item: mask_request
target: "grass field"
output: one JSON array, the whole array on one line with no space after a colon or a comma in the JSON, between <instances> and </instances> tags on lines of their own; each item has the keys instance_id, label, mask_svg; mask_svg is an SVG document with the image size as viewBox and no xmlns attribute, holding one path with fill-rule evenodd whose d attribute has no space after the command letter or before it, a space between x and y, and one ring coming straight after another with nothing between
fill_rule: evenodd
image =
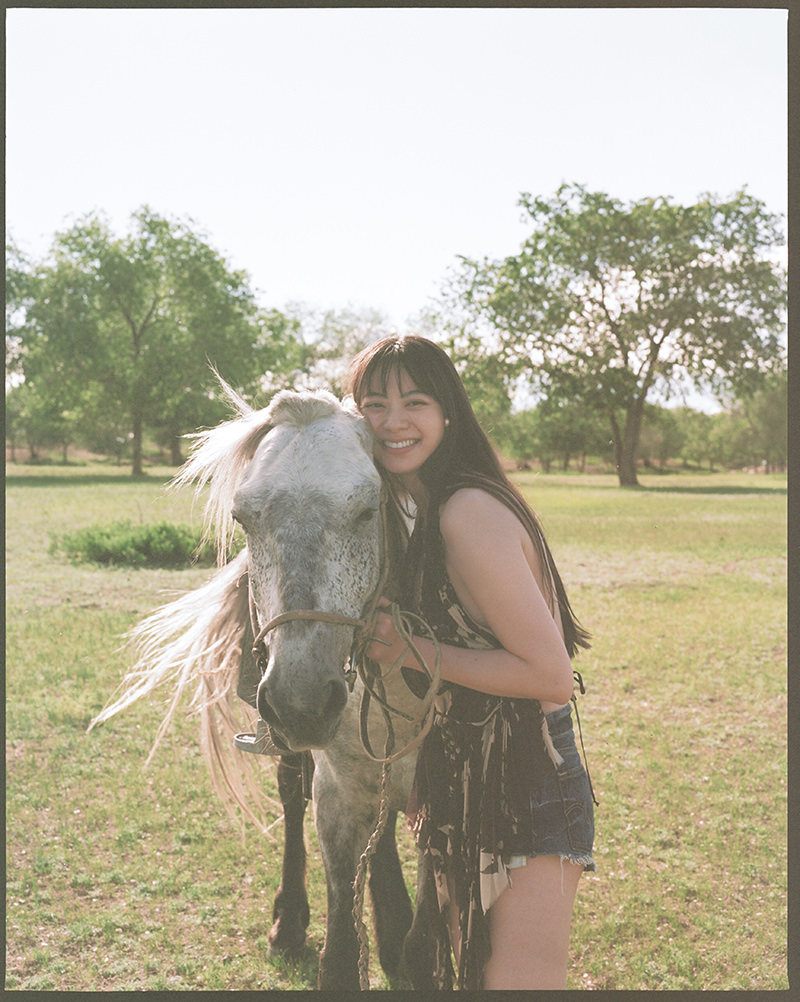
<instances>
[{"instance_id":1,"label":"grass field","mask_svg":"<svg viewBox=\"0 0 800 1002\"><path fill-rule=\"evenodd\" d=\"M612 476L519 476L519 481L543 520L576 611L595 636L593 649L576 660L589 690L579 703L589 767L600 804L596 815L598 872L582 879L573 926L570 988L613 990L787 990L786 477L717 474L642 476L642 489L622 491ZM312 824L307 829L312 917L305 954L293 964L266 958L266 939L280 867L279 826L272 837L234 823L215 799L198 749L196 717L181 715L148 768L143 767L168 696L142 702L87 737L86 726L114 690L128 663L119 635L174 592L197 586L210 572L107 569L72 564L47 554L51 534L118 519L189 521L191 496L164 494L165 469L139 482L108 468L9 468L7 484L7 990L248 990L313 988L324 931L324 880ZM400 843L412 882L413 847L405 834ZM373 955L372 987L387 987Z\"/></svg>"}]
</instances>

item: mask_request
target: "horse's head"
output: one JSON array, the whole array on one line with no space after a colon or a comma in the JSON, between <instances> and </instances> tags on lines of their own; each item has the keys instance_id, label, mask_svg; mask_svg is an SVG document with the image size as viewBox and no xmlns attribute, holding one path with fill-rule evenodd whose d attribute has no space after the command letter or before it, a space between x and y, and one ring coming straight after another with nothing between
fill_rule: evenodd
<instances>
[{"instance_id":1,"label":"horse's head","mask_svg":"<svg viewBox=\"0 0 800 1002\"><path fill-rule=\"evenodd\" d=\"M282 613L305 609L359 619L379 582L381 551L380 480L371 457L371 435L361 419L343 410L333 397L283 393L270 406L270 429L262 438L232 497L232 514L245 530L249 559L249 581L257 619L256 631ZM326 746L335 735L349 693L343 670L353 643L353 627L316 621L288 621L274 628L267 636L268 654L257 697L258 710L277 738L295 750Z\"/></svg>"}]
</instances>

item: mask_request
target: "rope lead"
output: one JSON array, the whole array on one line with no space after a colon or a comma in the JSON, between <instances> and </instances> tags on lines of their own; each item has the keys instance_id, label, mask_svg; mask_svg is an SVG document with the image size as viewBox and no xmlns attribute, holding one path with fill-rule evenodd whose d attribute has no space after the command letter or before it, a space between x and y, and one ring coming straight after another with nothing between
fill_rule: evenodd
<instances>
[{"instance_id":1,"label":"rope lead","mask_svg":"<svg viewBox=\"0 0 800 1002\"><path fill-rule=\"evenodd\" d=\"M363 918L366 877L369 863L384 832L389 813L388 804L388 783L391 770L391 762L385 761L382 766L380 807L377 824L359 860L354 881L354 893L353 918L359 946L359 955L358 968L360 989L366 991L370 989L369 976L369 943L367 930Z\"/></svg>"},{"instance_id":2,"label":"rope lead","mask_svg":"<svg viewBox=\"0 0 800 1002\"><path fill-rule=\"evenodd\" d=\"M439 643L428 624L415 614L401 612L395 602L390 608L395 629L407 645L399 658L383 675L379 674L378 666L361 655L357 660L357 670L364 686L360 711L361 740L365 753L374 761L382 764L380 804L377 823L359 860L353 885L354 891L353 917L359 948L358 967L360 990L369 991L369 939L363 916L366 878L369 863L385 830L389 812L388 787L392 762L409 754L422 742L432 726L434 715L434 700L438 690L441 673L441 651ZM428 690L420 708L420 729L414 738L398 752L394 752L395 739L390 713L411 720L410 716L390 705L385 698L384 681L403 664L409 650L429 680ZM383 757L375 756L368 735L368 714L371 697L375 699L381 709L387 730ZM434 667L432 673L414 642L412 626L416 622L427 633L435 647ZM374 625L375 609L369 625Z\"/></svg>"}]
</instances>

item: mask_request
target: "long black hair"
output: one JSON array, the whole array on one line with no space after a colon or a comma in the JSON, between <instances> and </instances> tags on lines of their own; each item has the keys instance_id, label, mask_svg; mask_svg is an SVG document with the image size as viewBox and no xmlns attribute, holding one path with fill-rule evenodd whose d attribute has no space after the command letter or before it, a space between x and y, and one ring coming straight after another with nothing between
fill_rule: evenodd
<instances>
[{"instance_id":1,"label":"long black hair","mask_svg":"<svg viewBox=\"0 0 800 1002\"><path fill-rule=\"evenodd\" d=\"M354 358L348 374L348 390L359 408L364 397L373 391L385 394L390 375L403 369L418 389L438 402L446 420L442 442L419 470L419 478L429 494L428 516L425 527L426 535L438 532L437 513L441 504L458 489L469 487L482 489L507 506L521 521L536 548L542 567L549 600L558 603L568 652L572 658L579 647L589 647L589 635L575 617L537 517L514 485L509 481L487 436L477 420L462 382L450 358L440 346L425 338L412 334L385 338L367 347ZM396 498L399 486L388 473L381 471Z\"/></svg>"}]
</instances>

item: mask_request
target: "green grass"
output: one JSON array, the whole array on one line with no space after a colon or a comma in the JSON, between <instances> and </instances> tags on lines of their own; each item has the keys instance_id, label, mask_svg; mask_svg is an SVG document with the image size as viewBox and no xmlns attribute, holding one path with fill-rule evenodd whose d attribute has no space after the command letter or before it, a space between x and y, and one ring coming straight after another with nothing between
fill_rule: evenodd
<instances>
[{"instance_id":1,"label":"green grass","mask_svg":"<svg viewBox=\"0 0 800 1002\"><path fill-rule=\"evenodd\" d=\"M569 987L611 990L787 990L786 705L786 480L778 476L643 475L640 490L620 490L612 476L522 475L518 480L543 520L575 609L594 635L594 647L575 662L589 690L579 701L588 761L597 794L596 874L583 877L575 911ZM266 938L280 871L280 842L233 823L214 796L198 749L196 717L180 715L149 767L144 767L168 694L141 702L87 737L85 727L116 687L128 661L120 635L156 605L206 579L210 571L102 568L48 555L49 536L122 519L145 524L192 521L191 496L165 494L161 475L133 481L126 470L16 468L7 482L7 988L14 990L265 990L313 988L324 931L324 880L313 825L307 825L312 920L305 954L293 964L266 957ZM405 834L400 841L410 883L413 876L413 847ZM387 988L373 953L372 987ZM265 790L274 795L272 772L264 762Z\"/></svg>"}]
</instances>

